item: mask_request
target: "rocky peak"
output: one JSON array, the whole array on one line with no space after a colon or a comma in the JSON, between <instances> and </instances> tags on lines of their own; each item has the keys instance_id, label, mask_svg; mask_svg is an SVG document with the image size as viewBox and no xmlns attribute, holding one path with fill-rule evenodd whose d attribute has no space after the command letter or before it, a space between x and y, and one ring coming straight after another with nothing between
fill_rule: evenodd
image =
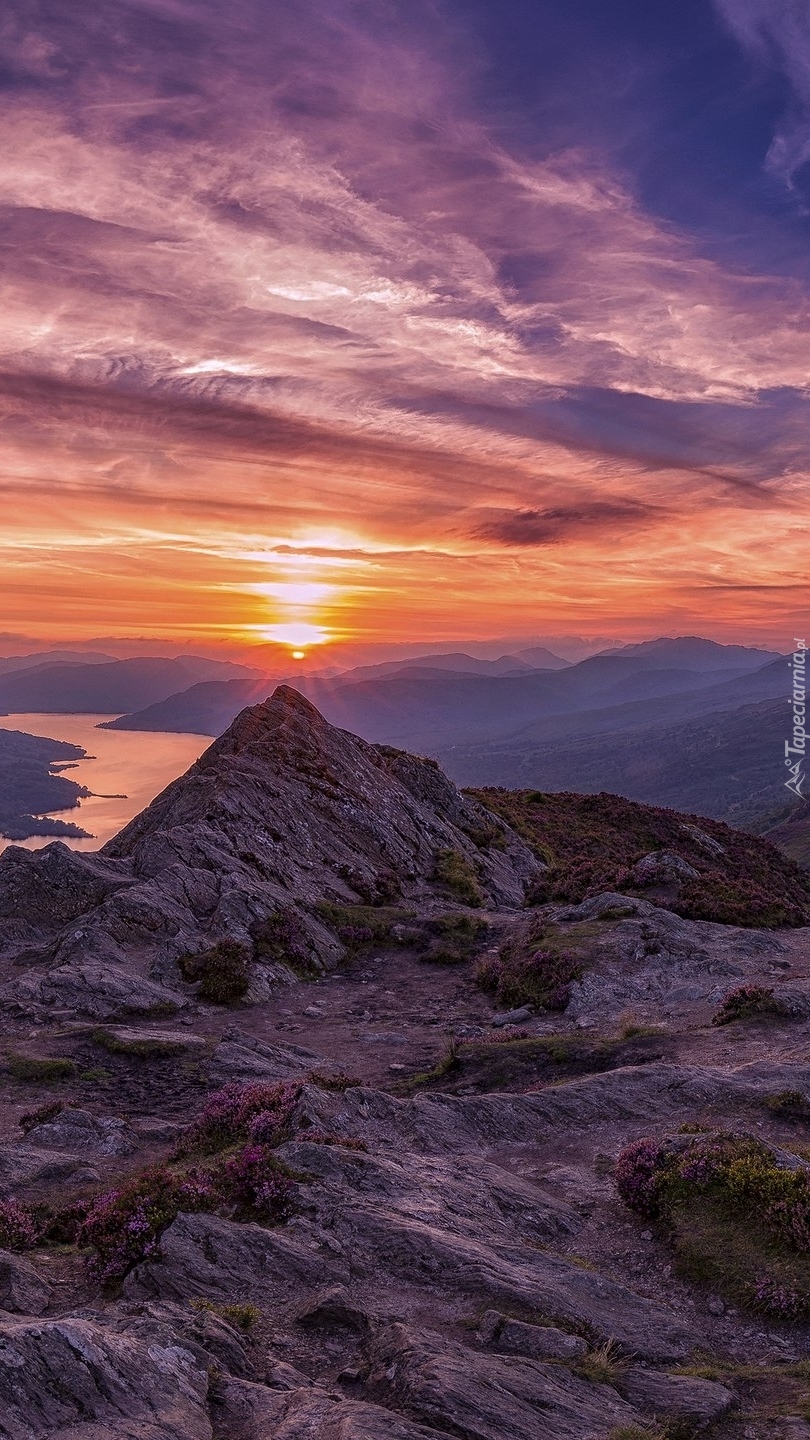
<instances>
[{"instance_id":1,"label":"rocky peak","mask_svg":"<svg viewBox=\"0 0 810 1440\"><path fill-rule=\"evenodd\" d=\"M152 985L145 992L145 1008L155 1005L154 983L184 995L177 961L225 939L251 947L257 931L280 915L295 928L314 968L333 968L343 947L322 916L324 901L347 905L396 900L426 906L449 903L440 861L467 880L467 900L494 909L519 907L539 862L506 823L457 790L434 762L370 744L328 723L311 703L289 686L280 686L265 702L246 709L197 761L95 856L77 855L54 864L54 845L21 860L12 848L0 860L0 917L6 914L5 948L34 950L36 965L13 989L15 994L38 1001L85 995L84 1005L104 1014L133 1005L133 973ZM55 914L70 922L53 932Z\"/></svg>"}]
</instances>

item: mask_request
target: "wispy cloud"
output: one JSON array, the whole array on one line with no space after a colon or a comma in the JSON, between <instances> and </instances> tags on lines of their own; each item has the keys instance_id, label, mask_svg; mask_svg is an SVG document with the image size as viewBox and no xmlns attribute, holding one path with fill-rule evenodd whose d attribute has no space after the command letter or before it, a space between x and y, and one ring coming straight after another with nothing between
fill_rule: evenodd
<instances>
[{"instance_id":1,"label":"wispy cloud","mask_svg":"<svg viewBox=\"0 0 810 1440\"><path fill-rule=\"evenodd\" d=\"M9 81L0 98L6 140L0 162L2 305L0 400L6 448L3 485L8 540L32 535L47 505L64 534L97 554L96 535L121 536L122 624L129 624L140 592L129 546L141 546L141 593L165 581L158 545L132 539L149 510L162 518L155 531L189 536L176 613L191 611L194 586L233 585L232 561L211 560L212 535L225 530L236 550L342 523L387 555L376 606L386 625L418 623L420 583L452 570L446 605L464 606L464 590L507 614L516 601L506 551L586 546L590 579L622 614L636 602L645 553L652 590L701 567L748 565L748 507L795 513L802 475L810 311L804 285L779 275L728 272L687 235L643 210L628 178L582 145L546 151L506 142L479 104L475 50L454 12L422 0L407 7L263 0L101 0L91 9L53 0L34 8L14 0L0 25L0 44ZM746 44L764 45L773 28L756 0L718 0ZM760 444L738 437L775 392L793 397L786 428ZM625 557L623 599L611 552L593 569L600 534ZM540 579L559 610L563 586L550 558ZM775 0L793 25L801 7Z\"/></svg>"},{"instance_id":2,"label":"wispy cloud","mask_svg":"<svg viewBox=\"0 0 810 1440\"><path fill-rule=\"evenodd\" d=\"M810 10L806 0L714 0L715 5L738 39L763 67L781 72L790 86L791 97L774 136L767 158L767 164L774 173L791 186L797 171L810 159Z\"/></svg>"}]
</instances>

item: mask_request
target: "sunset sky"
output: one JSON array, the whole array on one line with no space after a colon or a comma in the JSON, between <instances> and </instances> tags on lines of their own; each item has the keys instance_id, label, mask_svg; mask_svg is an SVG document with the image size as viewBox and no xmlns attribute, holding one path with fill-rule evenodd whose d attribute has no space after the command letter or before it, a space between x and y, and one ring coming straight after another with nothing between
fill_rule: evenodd
<instances>
[{"instance_id":1,"label":"sunset sky","mask_svg":"<svg viewBox=\"0 0 810 1440\"><path fill-rule=\"evenodd\" d=\"M810 3L795 0L227 0L6 0L0 27L2 77L0 391L2 418L2 631L46 643L102 635L188 642L464 640L494 636L703 634L788 648L807 630L810 373Z\"/></svg>"}]
</instances>

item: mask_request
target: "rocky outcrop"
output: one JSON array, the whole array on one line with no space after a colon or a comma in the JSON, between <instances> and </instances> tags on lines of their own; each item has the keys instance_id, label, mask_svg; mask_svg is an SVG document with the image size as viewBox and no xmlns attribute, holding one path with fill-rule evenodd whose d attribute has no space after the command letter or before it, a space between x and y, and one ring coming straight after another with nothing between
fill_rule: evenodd
<instances>
[{"instance_id":1,"label":"rocky outcrop","mask_svg":"<svg viewBox=\"0 0 810 1440\"><path fill-rule=\"evenodd\" d=\"M365 742L328 724L296 690L281 686L267 702L244 711L196 763L96 855L74 854L58 843L33 854L9 848L0 859L0 940L6 959L27 966L27 972L1 988L0 999L29 1007L54 1006L106 1017L153 1013L185 997L177 960L226 938L250 947L268 921L281 915L283 929L295 931L297 960L318 972L336 966L344 947L317 909L325 902L449 904L457 899L437 875L437 859L450 854L490 908L518 907L540 862L509 827L456 789L434 763ZM254 976L254 996L260 999L282 974L272 949Z\"/></svg>"}]
</instances>

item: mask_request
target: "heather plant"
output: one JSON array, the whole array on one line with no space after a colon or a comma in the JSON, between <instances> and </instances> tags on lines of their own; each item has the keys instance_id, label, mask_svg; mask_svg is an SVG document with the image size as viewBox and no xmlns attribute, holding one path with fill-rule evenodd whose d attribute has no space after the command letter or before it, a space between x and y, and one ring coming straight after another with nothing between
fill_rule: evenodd
<instances>
[{"instance_id":1,"label":"heather plant","mask_svg":"<svg viewBox=\"0 0 810 1440\"><path fill-rule=\"evenodd\" d=\"M78 1233L79 1244L91 1245L96 1253L90 1267L94 1277L103 1283L119 1280L135 1265L155 1255L158 1251L160 1234L181 1211L198 1211L212 1208L217 1198L210 1176L197 1171L181 1177L162 1166L155 1166L123 1184L99 1195L92 1203Z\"/></svg>"},{"instance_id":2,"label":"heather plant","mask_svg":"<svg viewBox=\"0 0 810 1440\"><path fill-rule=\"evenodd\" d=\"M494 997L496 1004L506 1008L535 1005L554 1011L564 1010L570 999L572 982L581 975L581 965L575 957L565 952L556 952L543 948L536 948L530 941L509 941L494 955L485 956L476 967L475 978L479 987Z\"/></svg>"},{"instance_id":3,"label":"heather plant","mask_svg":"<svg viewBox=\"0 0 810 1440\"><path fill-rule=\"evenodd\" d=\"M318 913L325 923L337 936L351 954L360 953L372 945L385 945L396 943L396 926L412 918L412 912L401 908L361 904L347 905L330 902L321 902L317 907Z\"/></svg>"},{"instance_id":4,"label":"heather plant","mask_svg":"<svg viewBox=\"0 0 810 1440\"><path fill-rule=\"evenodd\" d=\"M214 1154L249 1138L257 1140L250 1127L254 1123L264 1145L277 1145L291 1130L295 1105L301 1086L282 1082L272 1083L258 1081L246 1084L232 1082L210 1096L201 1113L184 1134L177 1151L178 1155L197 1153Z\"/></svg>"},{"instance_id":5,"label":"heather plant","mask_svg":"<svg viewBox=\"0 0 810 1440\"><path fill-rule=\"evenodd\" d=\"M295 1186L265 1145L253 1142L246 1145L235 1155L226 1161L219 1177L223 1194L241 1211L246 1211L263 1220L285 1218L290 1212Z\"/></svg>"},{"instance_id":6,"label":"heather plant","mask_svg":"<svg viewBox=\"0 0 810 1440\"><path fill-rule=\"evenodd\" d=\"M12 1197L0 1200L0 1249L19 1251L31 1249L37 1244L41 1234L41 1226L33 1209Z\"/></svg>"},{"instance_id":7,"label":"heather plant","mask_svg":"<svg viewBox=\"0 0 810 1440\"><path fill-rule=\"evenodd\" d=\"M298 975L310 978L320 973L320 966L315 962L309 937L300 917L292 906L281 906L262 921L253 923L251 930L256 958L284 964Z\"/></svg>"},{"instance_id":8,"label":"heather plant","mask_svg":"<svg viewBox=\"0 0 810 1440\"><path fill-rule=\"evenodd\" d=\"M544 864L527 899L529 904L577 903L604 890L634 893L632 870L639 860L651 853L664 850L677 852L699 875L680 886L675 898L663 898L657 903L687 918L758 927L801 926L810 923L810 875L768 841L706 817L690 816L608 794L584 795L565 792L511 791L491 787L469 793L520 832Z\"/></svg>"},{"instance_id":9,"label":"heather plant","mask_svg":"<svg viewBox=\"0 0 810 1440\"><path fill-rule=\"evenodd\" d=\"M231 940L221 940L211 947L196 954L183 956L178 962L182 977L189 982L198 982L198 998L217 1004L233 1005L243 998L249 988L249 969L252 956L249 948L240 942Z\"/></svg>"},{"instance_id":10,"label":"heather plant","mask_svg":"<svg viewBox=\"0 0 810 1440\"><path fill-rule=\"evenodd\" d=\"M733 989L725 995L719 1008L712 1018L712 1024L718 1026L760 1015L785 1015L786 1011L775 995L773 989L753 984L744 984Z\"/></svg>"},{"instance_id":11,"label":"heather plant","mask_svg":"<svg viewBox=\"0 0 810 1440\"><path fill-rule=\"evenodd\" d=\"M689 1272L724 1287L740 1303L789 1319L810 1315L810 1167L800 1164L791 1169L766 1143L740 1134L716 1132L660 1141L647 1138L633 1142L617 1157L616 1186L626 1205L647 1219L661 1218Z\"/></svg>"}]
</instances>

